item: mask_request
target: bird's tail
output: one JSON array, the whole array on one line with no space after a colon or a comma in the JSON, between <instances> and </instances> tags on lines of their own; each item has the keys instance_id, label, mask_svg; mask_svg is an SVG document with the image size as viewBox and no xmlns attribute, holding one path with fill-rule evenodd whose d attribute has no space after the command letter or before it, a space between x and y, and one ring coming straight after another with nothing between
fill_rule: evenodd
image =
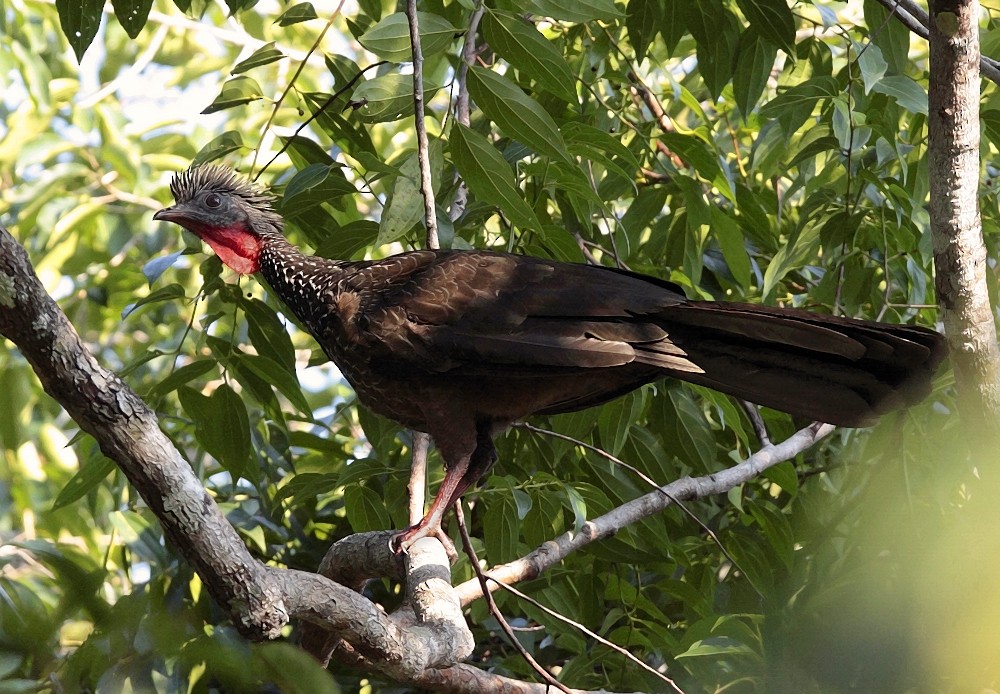
<instances>
[{"instance_id":1,"label":"bird's tail","mask_svg":"<svg viewBox=\"0 0 1000 694\"><path fill-rule=\"evenodd\" d=\"M883 413L915 403L927 395L934 372L946 353L944 338L936 332L922 327L886 324L827 316L798 310L713 302L690 302L667 308L660 314L674 355L657 355L656 344L633 344L639 362L656 363L677 378L715 389L749 401L800 416L844 426L868 426ZM684 354L678 361L676 348Z\"/></svg>"}]
</instances>

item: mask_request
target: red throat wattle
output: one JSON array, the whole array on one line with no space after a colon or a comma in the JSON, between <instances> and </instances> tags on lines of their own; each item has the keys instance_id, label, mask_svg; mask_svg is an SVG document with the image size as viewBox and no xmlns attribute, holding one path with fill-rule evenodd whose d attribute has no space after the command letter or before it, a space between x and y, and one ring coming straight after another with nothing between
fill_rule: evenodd
<instances>
[{"instance_id":1,"label":"red throat wattle","mask_svg":"<svg viewBox=\"0 0 1000 694\"><path fill-rule=\"evenodd\" d=\"M209 244L225 265L242 274L253 274L259 270L259 258L261 250L261 242L257 237L238 226L232 227L211 227L200 229L198 235Z\"/></svg>"}]
</instances>

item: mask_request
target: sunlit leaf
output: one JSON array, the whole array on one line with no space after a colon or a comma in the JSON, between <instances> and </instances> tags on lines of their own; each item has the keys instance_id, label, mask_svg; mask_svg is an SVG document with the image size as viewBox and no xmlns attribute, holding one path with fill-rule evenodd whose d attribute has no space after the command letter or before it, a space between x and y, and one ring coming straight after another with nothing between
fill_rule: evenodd
<instances>
[{"instance_id":1,"label":"sunlit leaf","mask_svg":"<svg viewBox=\"0 0 1000 694\"><path fill-rule=\"evenodd\" d=\"M392 62L405 62L411 60L411 52L409 23L405 14L400 12L389 15L363 34L358 40L364 47L384 60ZM444 51L454 40L459 33L452 24L439 15L426 12L418 12L417 15L422 55L426 58Z\"/></svg>"},{"instance_id":2,"label":"sunlit leaf","mask_svg":"<svg viewBox=\"0 0 1000 694\"><path fill-rule=\"evenodd\" d=\"M396 120L413 113L413 76L396 73L391 73L366 81L354 90L350 104L365 122L382 122ZM431 98L438 87L424 79L424 98L425 102Z\"/></svg>"},{"instance_id":3,"label":"sunlit leaf","mask_svg":"<svg viewBox=\"0 0 1000 694\"><path fill-rule=\"evenodd\" d=\"M263 91L256 81L249 77L242 75L226 80L221 92L212 103L202 111L204 115L246 104L263 98Z\"/></svg>"},{"instance_id":4,"label":"sunlit leaf","mask_svg":"<svg viewBox=\"0 0 1000 694\"><path fill-rule=\"evenodd\" d=\"M291 6L280 15L275 22L282 27L319 18L311 2L303 2Z\"/></svg>"},{"instance_id":5,"label":"sunlit leaf","mask_svg":"<svg viewBox=\"0 0 1000 694\"><path fill-rule=\"evenodd\" d=\"M272 41L267 43L256 50L248 57L235 65L231 70L231 74L236 75L241 74L255 68L276 62L284 57L283 53L275 47L275 42Z\"/></svg>"}]
</instances>

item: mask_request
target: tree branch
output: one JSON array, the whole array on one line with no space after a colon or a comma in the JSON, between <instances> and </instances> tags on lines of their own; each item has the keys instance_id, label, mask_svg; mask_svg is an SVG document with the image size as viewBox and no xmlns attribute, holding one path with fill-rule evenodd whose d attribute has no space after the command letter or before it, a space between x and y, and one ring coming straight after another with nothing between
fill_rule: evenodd
<instances>
[{"instance_id":1,"label":"tree branch","mask_svg":"<svg viewBox=\"0 0 1000 694\"><path fill-rule=\"evenodd\" d=\"M486 576L495 582L510 584L534 578L572 553L595 541L612 535L627 526L665 509L677 500L683 501L723 493L754 478L768 468L794 457L834 431L835 427L829 424L815 423L800 430L781 443L766 445L742 462L734 466L712 474L694 478L685 477L620 506L605 514L587 522L578 530L570 531L545 543L524 557L486 572ZM482 595L478 579L471 579L454 588L464 606ZM494 582L491 589L499 589Z\"/></svg>"},{"instance_id":2,"label":"tree branch","mask_svg":"<svg viewBox=\"0 0 1000 694\"><path fill-rule=\"evenodd\" d=\"M930 38L930 21L928 13L913 0L876 0L882 5L908 29L925 40ZM982 75L1000 86L1000 62L991 58L979 55L979 64Z\"/></svg>"},{"instance_id":3,"label":"tree branch","mask_svg":"<svg viewBox=\"0 0 1000 694\"><path fill-rule=\"evenodd\" d=\"M227 522L194 473L159 427L155 414L117 375L101 367L84 345L63 312L47 294L32 269L27 254L6 229L0 226L0 333L15 343L37 374L46 392L62 405L81 428L96 439L103 453L117 464L160 521L167 538L196 570L211 595L231 616L240 632L252 639L276 638L290 618L302 619L334 632L373 663L373 667L390 678L408 682L430 668L447 667L470 655L473 644L455 597L440 604L440 582L447 582L450 571L446 558L422 547L412 552L405 576L415 619L391 619L379 606L350 589L323 576L265 566L251 555L233 527ZM363 565L375 554L372 565L383 566L391 560L387 533L376 542L362 536L343 546L363 550L343 560Z\"/></svg>"},{"instance_id":4,"label":"tree branch","mask_svg":"<svg viewBox=\"0 0 1000 694\"><path fill-rule=\"evenodd\" d=\"M428 248L436 249L440 247L436 217L436 211L428 149L428 140L426 131L422 72L423 68L423 59L419 31L418 15L416 7L416 0L406 0L406 14L408 22L413 64L413 91L415 132L417 139L417 151L420 176L420 187L424 205L424 219L427 235Z\"/></svg>"}]
</instances>

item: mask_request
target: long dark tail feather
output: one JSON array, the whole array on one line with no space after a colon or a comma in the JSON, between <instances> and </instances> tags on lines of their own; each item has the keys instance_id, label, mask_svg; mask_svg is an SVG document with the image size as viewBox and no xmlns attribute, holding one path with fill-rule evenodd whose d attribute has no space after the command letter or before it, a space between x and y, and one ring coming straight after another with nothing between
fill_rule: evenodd
<instances>
[{"instance_id":1,"label":"long dark tail feather","mask_svg":"<svg viewBox=\"0 0 1000 694\"><path fill-rule=\"evenodd\" d=\"M646 356L643 345L635 345L639 361L659 364L673 376L802 417L847 426L866 426L887 412L914 404L929 393L931 379L947 351L943 335L922 327L878 323L828 316L803 311L748 305L694 302L665 309L660 315L671 342L685 353L684 360L697 366L699 371L670 368L655 355L655 345L649 345Z\"/></svg>"}]
</instances>

